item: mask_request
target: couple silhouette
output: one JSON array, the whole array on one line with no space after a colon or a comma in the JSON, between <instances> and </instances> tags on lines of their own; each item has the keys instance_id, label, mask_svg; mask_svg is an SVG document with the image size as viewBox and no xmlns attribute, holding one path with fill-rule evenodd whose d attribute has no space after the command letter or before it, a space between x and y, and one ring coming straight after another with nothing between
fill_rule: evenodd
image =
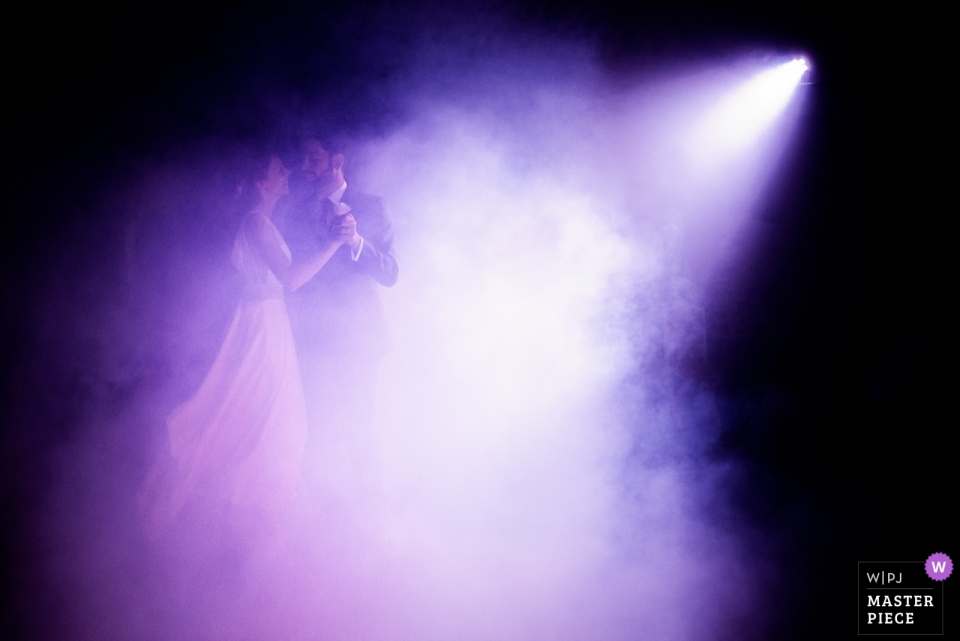
<instances>
[{"instance_id":1,"label":"couple silhouette","mask_svg":"<svg viewBox=\"0 0 960 641\"><path fill-rule=\"evenodd\" d=\"M137 499L146 534L153 539L160 538L190 505L209 515L220 514L231 528L238 531L276 531L325 475L324 467L336 467L338 458L329 451L338 447L349 453L356 436L370 432L379 362L391 345L377 287L395 285L398 274L391 221L379 198L349 188L343 176L344 150L334 142L313 136L302 143L303 194L290 199L289 172L277 154L263 154L245 169L239 190L247 201L230 259L243 281L243 295L218 355L196 393L169 416L166 424L169 447L152 466ZM349 468L352 461L340 459L340 466ZM286 208L277 203L292 201Z\"/></svg>"}]
</instances>

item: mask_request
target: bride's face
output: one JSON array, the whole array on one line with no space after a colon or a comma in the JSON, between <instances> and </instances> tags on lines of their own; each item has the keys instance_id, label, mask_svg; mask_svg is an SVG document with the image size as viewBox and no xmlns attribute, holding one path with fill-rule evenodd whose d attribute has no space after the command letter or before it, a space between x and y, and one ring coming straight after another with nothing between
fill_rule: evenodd
<instances>
[{"instance_id":1,"label":"bride's face","mask_svg":"<svg viewBox=\"0 0 960 641\"><path fill-rule=\"evenodd\" d=\"M265 179L257 183L265 196L274 196L278 197L289 193L289 186L288 179L290 172L283 164L279 157L273 156L270 160Z\"/></svg>"}]
</instances>

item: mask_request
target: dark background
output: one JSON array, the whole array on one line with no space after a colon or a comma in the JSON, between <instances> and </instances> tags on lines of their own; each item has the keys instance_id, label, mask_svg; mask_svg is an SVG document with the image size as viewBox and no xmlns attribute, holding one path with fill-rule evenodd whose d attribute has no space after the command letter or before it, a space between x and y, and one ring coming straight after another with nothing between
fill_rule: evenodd
<instances>
[{"instance_id":1,"label":"dark background","mask_svg":"<svg viewBox=\"0 0 960 641\"><path fill-rule=\"evenodd\" d=\"M123 224L102 202L113 198L126 210L124 183L143 164L173 158L199 140L243 141L277 134L278 116L321 111L329 122L362 136L386 133L405 119L393 82L410 66L417 43L427 40L489 44L489 39L553 35L594 44L609 70L626 73L657 60L695 60L761 48L808 52L816 62L804 134L760 220L764 231L730 269L737 277L717 281L707 315L708 356L697 372L717 391L724 431L713 455L743 461L746 472L731 491L738 510L776 543L780 593L767 638L806 639L856 632L856 561L921 560L936 550L955 554L956 528L948 525L951 454L943 439L952 426L954 341L948 326L947 228L952 203L941 199L949 169L936 152L950 151L940 124L945 104L931 66L938 59L937 16L906 12L855 15L809 5L648 6L628 8L603 2L495 3L456 8L436 3L145 5L123 9L79 6L57 11L29 10L4 43L7 122L2 158L7 210L0 239L3 429L0 446L3 575L0 633L11 638L40 638L33 609L45 601L35 580L44 554L32 542L35 515L53 478L52 452L72 434L86 406L103 398L121 404L144 380L105 380L89 367L89 326L96 326L101 301L117 297L124 277L121 261L104 259L106 248L122 246ZM323 107L334 93L351 108L338 111ZM437 82L451 69L420 70ZM212 221L205 234L225 233ZM948 606L947 625L960 623Z\"/></svg>"}]
</instances>

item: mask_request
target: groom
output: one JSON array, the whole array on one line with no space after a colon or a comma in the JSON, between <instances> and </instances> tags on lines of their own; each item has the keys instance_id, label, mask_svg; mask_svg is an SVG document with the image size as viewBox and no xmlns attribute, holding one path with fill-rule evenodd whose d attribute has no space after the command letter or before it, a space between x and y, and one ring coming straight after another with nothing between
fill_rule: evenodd
<instances>
[{"instance_id":1,"label":"groom","mask_svg":"<svg viewBox=\"0 0 960 641\"><path fill-rule=\"evenodd\" d=\"M393 225L380 199L347 186L344 176L344 147L335 140L312 137L304 141L301 167L306 184L305 195L288 213L283 233L291 248L294 262L316 252L319 241L328 236L347 240L316 276L288 298L311 432L305 459L305 472L309 480L320 467L349 484L366 483L374 449L372 423L379 361L391 346L385 317L377 286L394 286L399 274L393 250Z\"/></svg>"}]
</instances>

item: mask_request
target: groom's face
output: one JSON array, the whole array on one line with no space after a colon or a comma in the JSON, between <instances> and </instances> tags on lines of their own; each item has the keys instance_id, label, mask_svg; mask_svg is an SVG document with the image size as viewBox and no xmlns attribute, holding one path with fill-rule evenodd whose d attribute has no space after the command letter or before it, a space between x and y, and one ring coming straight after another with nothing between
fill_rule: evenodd
<instances>
[{"instance_id":1,"label":"groom's face","mask_svg":"<svg viewBox=\"0 0 960 641\"><path fill-rule=\"evenodd\" d=\"M317 140L308 140L304 146L304 155L301 169L309 180L315 180L321 184L325 184L331 181L333 177L333 169L329 154L321 145Z\"/></svg>"}]
</instances>

